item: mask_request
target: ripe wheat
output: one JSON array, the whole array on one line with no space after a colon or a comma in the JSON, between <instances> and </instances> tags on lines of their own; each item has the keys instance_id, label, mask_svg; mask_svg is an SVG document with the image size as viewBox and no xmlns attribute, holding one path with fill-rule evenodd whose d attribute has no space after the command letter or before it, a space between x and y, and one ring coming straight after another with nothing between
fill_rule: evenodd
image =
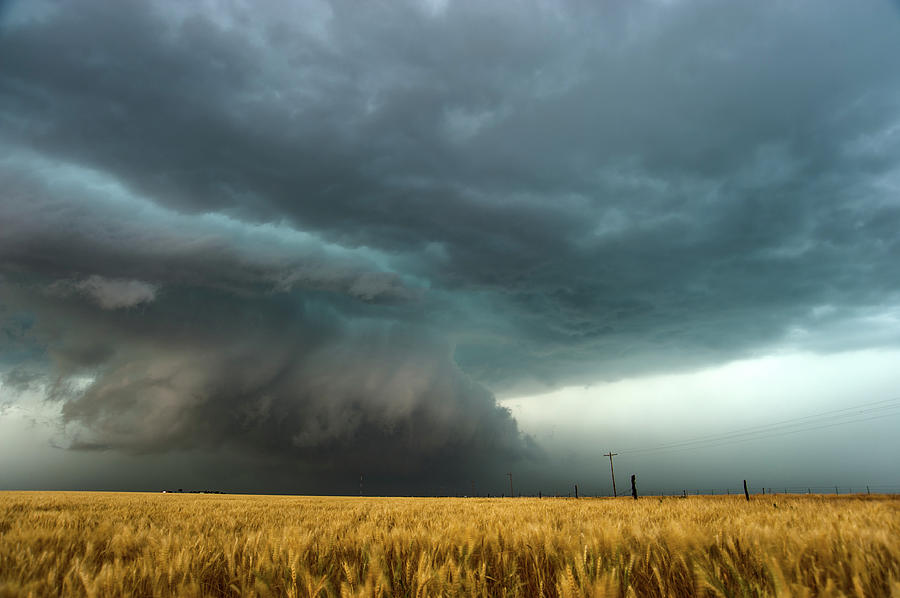
<instances>
[{"instance_id":1,"label":"ripe wheat","mask_svg":"<svg viewBox=\"0 0 900 598\"><path fill-rule=\"evenodd\" d=\"M713 497L618 499L549 499L359 498L99 493L0 493L0 596L470 596L900 596L900 499L886 496L798 497Z\"/></svg>"}]
</instances>

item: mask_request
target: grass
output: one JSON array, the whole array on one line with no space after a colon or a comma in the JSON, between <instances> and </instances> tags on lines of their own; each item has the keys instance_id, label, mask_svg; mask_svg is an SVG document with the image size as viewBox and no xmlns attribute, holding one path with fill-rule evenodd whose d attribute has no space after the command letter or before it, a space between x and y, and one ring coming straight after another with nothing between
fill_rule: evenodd
<instances>
[{"instance_id":1,"label":"grass","mask_svg":"<svg viewBox=\"0 0 900 598\"><path fill-rule=\"evenodd\" d=\"M900 498L886 496L756 496L747 504L741 496L670 498L568 499L359 498L117 493L0 492L0 596L560 596L817 596L900 597Z\"/></svg>"}]
</instances>

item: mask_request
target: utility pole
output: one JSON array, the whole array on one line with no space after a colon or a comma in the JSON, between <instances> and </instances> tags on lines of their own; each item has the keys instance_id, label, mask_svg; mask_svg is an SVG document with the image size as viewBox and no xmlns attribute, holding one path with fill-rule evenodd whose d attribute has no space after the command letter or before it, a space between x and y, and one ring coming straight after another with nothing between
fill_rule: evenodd
<instances>
[{"instance_id":1,"label":"utility pole","mask_svg":"<svg viewBox=\"0 0 900 598\"><path fill-rule=\"evenodd\" d=\"M511 498L514 497L513 490L512 475L511 471L506 474L509 477L510 495Z\"/></svg>"},{"instance_id":2,"label":"utility pole","mask_svg":"<svg viewBox=\"0 0 900 598\"><path fill-rule=\"evenodd\" d=\"M618 454L610 452L602 456L608 456L610 461L611 474L614 496L617 497L617 494L615 482L613 464L613 457Z\"/></svg>"}]
</instances>

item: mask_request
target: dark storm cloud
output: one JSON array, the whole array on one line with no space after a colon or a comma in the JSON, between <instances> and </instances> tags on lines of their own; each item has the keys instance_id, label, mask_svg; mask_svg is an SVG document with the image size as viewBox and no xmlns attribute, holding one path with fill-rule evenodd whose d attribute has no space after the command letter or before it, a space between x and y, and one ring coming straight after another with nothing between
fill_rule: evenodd
<instances>
[{"instance_id":1,"label":"dark storm cloud","mask_svg":"<svg viewBox=\"0 0 900 598\"><path fill-rule=\"evenodd\" d=\"M362 328L344 325L311 307L283 297L257 301L253 314L214 297L200 299L211 313L184 326L179 332L141 330L128 331L125 322L116 326L116 333L132 332L117 342L115 352L105 359L102 373L83 397L64 406L66 419L87 424L89 432L75 439L75 447L108 446L142 452L235 445L264 453L296 455L322 467L383 474L418 472L437 464L454 469L471 466L482 453L516 457L521 448L514 423L507 413L494 405L493 398L454 367L446 344L396 326ZM85 338L100 325L83 316ZM182 311L187 300L172 297L176 310ZM229 322L226 330L212 332L223 320ZM63 350L74 351L91 346L74 344Z\"/></svg>"},{"instance_id":2,"label":"dark storm cloud","mask_svg":"<svg viewBox=\"0 0 900 598\"><path fill-rule=\"evenodd\" d=\"M391 472L450 466L485 452L514 456L524 450L509 414L497 409L491 394L718 362L793 339L822 350L898 343L897 330L873 332L860 322L894 308L899 295L900 148L900 17L892 4L802 3L647 2L624 3L456 2L363 4L225 3L207 11L176 3L21 3L7 10L0 34L0 181L0 262L5 273L4 326L34 317L33 345L67 375L87 368L96 379L81 399L65 404L65 418L82 426L79 443L141 452L233 444L351 468L380 452ZM29 354L18 337L16 364Z\"/></svg>"},{"instance_id":3,"label":"dark storm cloud","mask_svg":"<svg viewBox=\"0 0 900 598\"><path fill-rule=\"evenodd\" d=\"M62 412L69 429L69 446L76 449L118 449L137 454L214 449L236 450L265 459L291 459L309 465L320 476L363 471L380 479L418 476L419 482L439 473L445 482L472 476L498 462L520 459L529 449L507 411L496 406L492 395L459 370L453 362L449 344L412 327L343 317L327 295L277 293L235 297L191 285L174 286L139 311L105 309L90 298L31 292L23 286L4 292L4 302L27 306L41 316L33 340L46 346L57 372L70 375L90 373L95 379L76 399L66 394ZM4 380L4 385L34 384L13 369Z\"/></svg>"},{"instance_id":4,"label":"dark storm cloud","mask_svg":"<svg viewBox=\"0 0 900 598\"><path fill-rule=\"evenodd\" d=\"M6 281L0 297L12 314L7 323L11 331L21 314L37 314L16 337L19 343L43 348L54 368L48 384L47 398L66 401L61 413L68 426L68 446L77 449L116 449L138 454L178 451L238 450L290 470L305 462L318 479L334 479L364 470L384 491L415 490L439 475L444 483L474 476L532 452L507 411L497 406L492 395L459 370L452 358L450 344L415 320L422 292L376 264L382 258L376 251L343 249L283 226L247 226L227 217L186 215L159 208L96 171L52 165L31 153L4 163L3 178L22 202L5 202L0 212L7 226L0 235ZM88 389L74 393L65 378L92 377ZM11 369L3 386L21 391L20 369ZM296 487L269 480L269 490ZM334 489L320 483L305 488Z\"/></svg>"}]
</instances>

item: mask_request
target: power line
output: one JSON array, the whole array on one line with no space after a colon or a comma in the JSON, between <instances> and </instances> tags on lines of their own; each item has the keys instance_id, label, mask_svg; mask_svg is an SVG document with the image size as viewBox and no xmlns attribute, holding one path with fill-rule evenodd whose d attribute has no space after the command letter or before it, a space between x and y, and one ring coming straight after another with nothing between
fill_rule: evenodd
<instances>
[{"instance_id":1,"label":"power line","mask_svg":"<svg viewBox=\"0 0 900 598\"><path fill-rule=\"evenodd\" d=\"M733 430L723 433L703 436L691 439L670 442L647 448L634 448L621 451L621 454L635 455L655 452L707 448L780 436L790 434L873 420L898 414L891 411L900 410L900 398L892 398L790 419Z\"/></svg>"},{"instance_id":2,"label":"power line","mask_svg":"<svg viewBox=\"0 0 900 598\"><path fill-rule=\"evenodd\" d=\"M736 444L778 437L793 434L840 426L855 423L883 419L885 416L876 416L874 417L864 418L824 425L780 432L747 438L739 438L728 440L724 440L716 443L668 449L674 452L678 451L702 449L713 448L732 444ZM645 453L650 453L649 448ZM892 415L900 415L899 411L898 413Z\"/></svg>"},{"instance_id":3,"label":"power line","mask_svg":"<svg viewBox=\"0 0 900 598\"><path fill-rule=\"evenodd\" d=\"M687 450L703 448L711 448L730 444L734 444L772 438L793 434L879 419L884 419L884 415L858 418L821 425L812 425L820 422L810 422L803 427L797 427L793 429L767 431L763 430L750 435L740 435L703 441L688 441L651 449L633 451L628 454L639 454L663 451L670 451ZM898 415L899 413L887 415Z\"/></svg>"},{"instance_id":4,"label":"power line","mask_svg":"<svg viewBox=\"0 0 900 598\"><path fill-rule=\"evenodd\" d=\"M649 449L633 450L626 454L633 455L667 451L679 451L712 448L732 444L736 444L778 437L793 434L862 422L883 419L884 415L854 419L816 426L809 425L800 428L769 432L761 431L751 436L742 438L738 435L734 437L721 438L704 441L689 441ZM899 412L889 415L899 415Z\"/></svg>"},{"instance_id":5,"label":"power line","mask_svg":"<svg viewBox=\"0 0 900 598\"><path fill-rule=\"evenodd\" d=\"M771 432L779 428L786 428L818 424L825 421L858 416L870 412L897 409L900 405L900 398L893 398L825 412L732 430L727 432L703 436L687 440L664 443L656 447L643 449L639 448L623 450L622 453L629 453L662 449L693 443L718 441L726 438Z\"/></svg>"},{"instance_id":6,"label":"power line","mask_svg":"<svg viewBox=\"0 0 900 598\"><path fill-rule=\"evenodd\" d=\"M668 451L672 452L685 451L714 448L734 444L738 444L771 438L777 438L781 436L786 436L790 434L798 434L802 432L807 432L851 424L879 419L884 419L880 416L878 417L871 417L821 426L796 430L792 430L748 438L737 438L729 440L724 440L710 444L703 444L699 445L678 447L667 449L648 449L644 451L636 451L628 454L632 455L649 454L656 452Z\"/></svg>"}]
</instances>

